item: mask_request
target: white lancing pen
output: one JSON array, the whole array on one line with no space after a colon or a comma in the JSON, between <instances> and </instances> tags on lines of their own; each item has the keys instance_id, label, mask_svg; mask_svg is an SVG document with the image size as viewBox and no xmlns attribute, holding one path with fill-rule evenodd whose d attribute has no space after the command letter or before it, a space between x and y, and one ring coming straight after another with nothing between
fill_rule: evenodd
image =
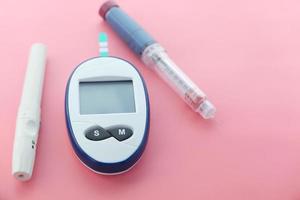
<instances>
[{"instance_id":1,"label":"white lancing pen","mask_svg":"<svg viewBox=\"0 0 300 200\"><path fill-rule=\"evenodd\" d=\"M26 181L31 178L34 166L36 152L36 148L40 125L41 111L41 101L43 86L46 62L46 54L47 50L45 44L37 43L32 45L28 61L27 69L25 78L23 88L21 99L18 111L16 122L16 126L14 144L13 150L12 169L12 173L15 178L21 181Z\"/></svg>"}]
</instances>

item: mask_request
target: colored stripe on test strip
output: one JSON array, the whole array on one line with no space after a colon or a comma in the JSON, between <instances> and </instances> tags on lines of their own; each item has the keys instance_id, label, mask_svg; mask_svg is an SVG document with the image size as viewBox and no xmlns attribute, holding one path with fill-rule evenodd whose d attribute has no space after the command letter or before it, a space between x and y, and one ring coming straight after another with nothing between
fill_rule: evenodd
<instances>
[{"instance_id":1,"label":"colored stripe on test strip","mask_svg":"<svg viewBox=\"0 0 300 200\"><path fill-rule=\"evenodd\" d=\"M106 33L102 32L100 33L99 34L99 39L98 37L99 47L99 55L102 56L109 56L108 42L108 38Z\"/></svg>"}]
</instances>

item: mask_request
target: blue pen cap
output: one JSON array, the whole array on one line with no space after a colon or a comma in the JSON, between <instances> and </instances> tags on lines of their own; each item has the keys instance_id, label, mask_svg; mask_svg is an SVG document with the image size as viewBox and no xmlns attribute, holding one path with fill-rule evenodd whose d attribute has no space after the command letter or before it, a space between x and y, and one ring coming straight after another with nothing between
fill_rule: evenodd
<instances>
[{"instance_id":1,"label":"blue pen cap","mask_svg":"<svg viewBox=\"0 0 300 200\"><path fill-rule=\"evenodd\" d=\"M101 7L99 11L100 16L101 16L110 24L113 29L126 43L138 56L141 56L145 48L154 43L156 43L154 39L140 26L129 16L113 1L106 1Z\"/></svg>"}]
</instances>

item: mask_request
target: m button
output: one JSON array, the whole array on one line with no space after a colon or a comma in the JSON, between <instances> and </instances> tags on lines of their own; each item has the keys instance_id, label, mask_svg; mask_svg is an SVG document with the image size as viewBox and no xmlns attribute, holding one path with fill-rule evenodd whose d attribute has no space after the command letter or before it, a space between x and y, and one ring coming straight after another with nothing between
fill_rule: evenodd
<instances>
[{"instance_id":1,"label":"m button","mask_svg":"<svg viewBox=\"0 0 300 200\"><path fill-rule=\"evenodd\" d=\"M133 131L131 129L123 127L116 127L114 128L108 129L107 131L115 138L119 141L123 141L129 138L133 135Z\"/></svg>"}]
</instances>

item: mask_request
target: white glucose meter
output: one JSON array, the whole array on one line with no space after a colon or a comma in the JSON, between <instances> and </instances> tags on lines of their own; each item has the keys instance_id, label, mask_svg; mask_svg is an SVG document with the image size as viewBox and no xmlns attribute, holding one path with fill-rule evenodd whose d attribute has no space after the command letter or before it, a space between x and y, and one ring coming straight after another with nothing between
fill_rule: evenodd
<instances>
[{"instance_id":1,"label":"white glucose meter","mask_svg":"<svg viewBox=\"0 0 300 200\"><path fill-rule=\"evenodd\" d=\"M148 139L149 121L149 103L147 90L143 79L133 65L126 61L115 57L96 57L83 62L75 69L70 78L66 89L65 104L66 121L70 140L74 150L79 159L89 168L97 173L106 174L115 174L127 171L139 160L145 148Z\"/></svg>"}]
</instances>

